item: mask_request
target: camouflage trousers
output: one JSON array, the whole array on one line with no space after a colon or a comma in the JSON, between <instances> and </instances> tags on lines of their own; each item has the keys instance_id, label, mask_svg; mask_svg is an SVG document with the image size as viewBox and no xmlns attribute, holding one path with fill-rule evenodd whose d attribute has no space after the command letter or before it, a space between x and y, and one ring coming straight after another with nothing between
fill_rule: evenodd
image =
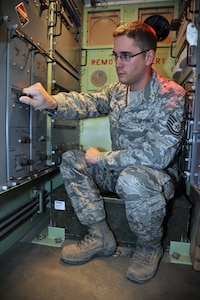
<instances>
[{"instance_id":1,"label":"camouflage trousers","mask_svg":"<svg viewBox=\"0 0 200 300\"><path fill-rule=\"evenodd\" d=\"M170 176L161 170L156 170L145 166L137 165L132 165L125 168L120 168L113 170L106 168L99 168L97 164L90 165L85 162L84 156L84 152L77 150L71 150L64 153L62 158L62 162L60 166L60 171L62 175L66 191L76 214L82 224L89 226L105 219L106 217L104 206L104 201L100 193L99 189L117 193L119 197L125 201L126 216L131 230L134 231L143 244L145 242L153 243L161 239L162 235L162 223L165 216L166 200L172 198L174 193L174 188Z\"/></svg>"}]
</instances>

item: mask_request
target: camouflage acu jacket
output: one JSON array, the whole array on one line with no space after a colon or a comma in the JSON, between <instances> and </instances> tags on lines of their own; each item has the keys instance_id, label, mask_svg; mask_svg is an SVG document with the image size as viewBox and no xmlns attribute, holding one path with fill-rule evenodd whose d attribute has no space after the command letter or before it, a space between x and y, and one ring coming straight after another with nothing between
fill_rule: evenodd
<instances>
[{"instance_id":1,"label":"camouflage acu jacket","mask_svg":"<svg viewBox=\"0 0 200 300\"><path fill-rule=\"evenodd\" d=\"M168 79L160 77L154 69L153 74L145 89L138 93L134 101L128 102L128 87L118 82L107 86L98 92L90 93L80 93L74 92L57 94L55 98L58 104L57 110L52 112L53 116L63 119L71 119L94 118L108 115L110 122L110 131L112 142L112 151L101 153L98 163L100 167L106 166L112 170L134 164L143 165L158 169L165 169L173 163L180 146L183 137L184 131L185 93L184 89L174 82Z\"/></svg>"}]
</instances>

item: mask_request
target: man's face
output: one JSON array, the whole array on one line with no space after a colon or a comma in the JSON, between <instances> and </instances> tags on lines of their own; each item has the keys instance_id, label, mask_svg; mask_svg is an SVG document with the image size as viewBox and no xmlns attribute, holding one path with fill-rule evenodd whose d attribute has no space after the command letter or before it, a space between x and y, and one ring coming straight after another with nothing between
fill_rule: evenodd
<instances>
[{"instance_id":1,"label":"man's face","mask_svg":"<svg viewBox=\"0 0 200 300\"><path fill-rule=\"evenodd\" d=\"M135 43L134 39L130 38L125 35L121 35L123 36L118 36L114 38L114 43L113 52L116 56L115 63L116 67L116 71L118 75L119 81L122 83L130 86L131 90L136 91L143 89L148 81L151 75L150 74L152 59L149 59L149 52L151 57L154 53L150 50L144 53L138 55L134 57L131 57L129 61L122 60L119 56L122 54L129 54L133 55L141 52L142 51ZM147 50L149 49L144 49Z\"/></svg>"}]
</instances>

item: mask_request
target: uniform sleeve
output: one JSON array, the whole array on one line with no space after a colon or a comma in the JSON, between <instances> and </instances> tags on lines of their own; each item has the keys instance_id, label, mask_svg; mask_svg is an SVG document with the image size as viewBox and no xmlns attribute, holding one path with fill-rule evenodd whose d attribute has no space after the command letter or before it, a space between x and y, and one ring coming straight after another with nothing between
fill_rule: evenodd
<instances>
[{"instance_id":1,"label":"uniform sleeve","mask_svg":"<svg viewBox=\"0 0 200 300\"><path fill-rule=\"evenodd\" d=\"M140 139L128 146L128 150L122 150L106 152L100 154L98 162L99 166L103 167L105 165L112 169L118 168L118 166L125 168L130 165L135 164L143 165L158 169L165 169L173 162L179 149L184 135L185 105L185 91L181 88L179 91L175 93L171 91L168 96L170 101L161 100L163 103L157 117L155 113L156 122L152 126L150 125L142 139ZM162 98L166 98L167 94Z\"/></svg>"},{"instance_id":2,"label":"uniform sleeve","mask_svg":"<svg viewBox=\"0 0 200 300\"><path fill-rule=\"evenodd\" d=\"M112 86L107 86L98 92L90 93L85 93L71 92L69 93L61 92L54 96L53 96L57 102L58 105L56 110L46 112L53 117L61 119L77 119L94 118L103 116L108 115L109 111L110 91L112 88Z\"/></svg>"}]
</instances>

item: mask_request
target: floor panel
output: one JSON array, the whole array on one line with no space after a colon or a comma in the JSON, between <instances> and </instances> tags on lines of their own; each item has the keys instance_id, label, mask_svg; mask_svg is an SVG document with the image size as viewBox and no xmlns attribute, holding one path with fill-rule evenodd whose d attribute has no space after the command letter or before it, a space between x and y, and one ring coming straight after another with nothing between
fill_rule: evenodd
<instances>
[{"instance_id":1,"label":"floor panel","mask_svg":"<svg viewBox=\"0 0 200 300\"><path fill-rule=\"evenodd\" d=\"M149 282L142 285L134 283L126 279L124 275L128 266L130 258L124 257L97 258L86 264L78 266L74 266L66 265L60 262L60 248L33 244L28 242L18 242L0 257L0 300L28 300L36 299L43 300L63 300L108 300L112 299L119 300L188 300L200 300L200 272L193 271L192 266L171 263L162 261L155 278Z\"/></svg>"}]
</instances>

